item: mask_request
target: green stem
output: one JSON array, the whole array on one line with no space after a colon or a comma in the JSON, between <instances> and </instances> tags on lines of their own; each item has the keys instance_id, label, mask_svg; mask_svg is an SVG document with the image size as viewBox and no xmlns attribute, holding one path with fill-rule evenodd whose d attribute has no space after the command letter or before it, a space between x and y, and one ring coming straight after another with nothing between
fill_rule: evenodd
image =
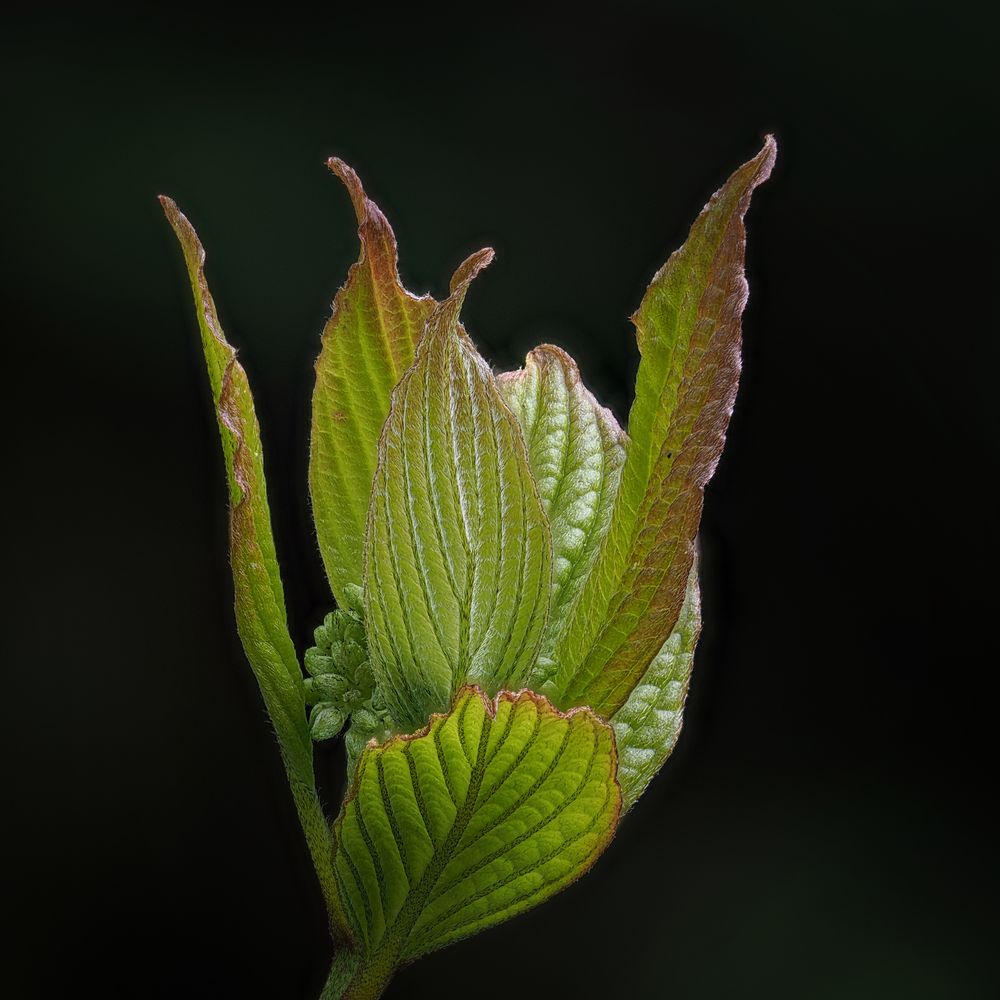
<instances>
[{"instance_id":1,"label":"green stem","mask_svg":"<svg viewBox=\"0 0 1000 1000\"><path fill-rule=\"evenodd\" d=\"M340 909L332 863L333 849L329 822L324 814L316 789L312 771L302 776L291 769L287 757L283 756L293 798L310 854L322 891L330 924L336 935L337 930L341 930Z\"/></svg>"},{"instance_id":2,"label":"green stem","mask_svg":"<svg viewBox=\"0 0 1000 1000\"><path fill-rule=\"evenodd\" d=\"M395 966L390 963L379 963L367 966L362 963L358 953L345 948L338 952L333 961L330 973L319 1000L376 1000L381 997L395 970Z\"/></svg>"}]
</instances>

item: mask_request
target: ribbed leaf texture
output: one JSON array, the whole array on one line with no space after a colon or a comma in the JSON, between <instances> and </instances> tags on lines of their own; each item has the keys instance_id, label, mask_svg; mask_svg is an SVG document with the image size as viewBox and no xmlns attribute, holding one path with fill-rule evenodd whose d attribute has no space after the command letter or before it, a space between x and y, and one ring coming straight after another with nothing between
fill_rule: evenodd
<instances>
[{"instance_id":1,"label":"ribbed leaf texture","mask_svg":"<svg viewBox=\"0 0 1000 1000\"><path fill-rule=\"evenodd\" d=\"M633 319L641 358L627 435L584 387L573 359L551 344L533 349L521 370L494 377L458 321L469 283L492 258L492 250L475 253L457 270L445 302L411 296L400 284L394 233L351 169L335 158L328 164L347 186L358 218L361 255L336 297L316 367L309 478L320 551L339 608L326 617L306 658L306 682L289 635L265 489L260 437L247 379L220 327L204 273L204 253L191 225L168 198L162 204L185 252L223 446L231 505L230 545L238 629L272 720L339 948L322 1000L378 998L398 966L533 907L586 872L613 836L620 814L634 804L676 744L701 622L695 547L705 488L720 457L740 375L740 320L747 297L744 219L753 191L771 173L776 147L770 136L758 155L735 172L700 213L685 243L655 275ZM332 832L321 811L313 774L310 725L315 739L329 739L347 725L348 790Z\"/></svg>"},{"instance_id":2,"label":"ribbed leaf texture","mask_svg":"<svg viewBox=\"0 0 1000 1000\"><path fill-rule=\"evenodd\" d=\"M396 241L391 227L380 209L366 196L356 172L335 157L327 164L349 190L358 220L361 254L334 300L332 314L323 332L313 397L309 481L314 519L321 555L338 605L350 604L349 586L362 584L363 542L381 428L388 414L392 390L414 359L416 346L435 303L429 296L417 298L402 288L398 274Z\"/></svg>"},{"instance_id":3,"label":"ribbed leaf texture","mask_svg":"<svg viewBox=\"0 0 1000 1000\"><path fill-rule=\"evenodd\" d=\"M351 793L334 827L336 879L361 958L354 984L344 996L374 996L394 967L530 909L587 871L612 837L620 808L620 794L615 778L615 744L610 727L584 708L563 715L543 697L530 692L502 693L493 701L473 686L461 689L449 714L434 717L425 731L364 750Z\"/></svg>"},{"instance_id":4,"label":"ribbed leaf texture","mask_svg":"<svg viewBox=\"0 0 1000 1000\"><path fill-rule=\"evenodd\" d=\"M423 725L431 713L446 709L458 688L470 680L492 693L522 685L536 657L549 599L551 540L516 421L502 401L489 369L458 325L458 314L470 281L493 258L490 250L472 256L456 274L449 299L436 308L429 321L414 364L396 388L382 437L369 514L365 570L365 622L372 663L391 716L401 731L409 732Z\"/></svg>"},{"instance_id":5,"label":"ribbed leaf texture","mask_svg":"<svg viewBox=\"0 0 1000 1000\"><path fill-rule=\"evenodd\" d=\"M611 718L618 749L618 779L623 794L623 811L631 808L673 751L680 734L684 704L687 696L694 655L701 629L700 596L696 564L691 572L681 613L673 632L631 692L626 702Z\"/></svg>"},{"instance_id":6,"label":"ribbed leaf texture","mask_svg":"<svg viewBox=\"0 0 1000 1000\"><path fill-rule=\"evenodd\" d=\"M718 462L733 406L740 369L740 319L748 295L743 266L745 246L744 218L753 190L770 175L776 148L770 136L760 154L736 171L702 211L682 248L674 253L652 281L634 318L641 357L634 401L629 420L629 447L610 527L553 656L558 672L543 690L561 707L584 703L608 717L623 704L678 621L694 556L694 541L700 520L704 488Z\"/></svg>"},{"instance_id":7,"label":"ribbed leaf texture","mask_svg":"<svg viewBox=\"0 0 1000 1000\"><path fill-rule=\"evenodd\" d=\"M626 436L610 411L599 405L583 384L575 361L557 346L543 345L528 353L523 370L501 374L496 380L502 396L520 423L531 468L550 527L553 547L552 597L538 664L529 679L529 686L538 689L549 677L554 667L549 655L565 628L573 602L578 596L607 529L625 458Z\"/></svg>"}]
</instances>

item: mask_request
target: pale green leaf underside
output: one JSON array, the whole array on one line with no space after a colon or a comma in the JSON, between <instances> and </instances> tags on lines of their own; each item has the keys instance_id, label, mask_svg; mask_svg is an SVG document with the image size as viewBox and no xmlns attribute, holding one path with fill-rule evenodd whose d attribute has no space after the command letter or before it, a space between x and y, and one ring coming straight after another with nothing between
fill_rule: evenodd
<instances>
[{"instance_id":1,"label":"pale green leaf underside","mask_svg":"<svg viewBox=\"0 0 1000 1000\"><path fill-rule=\"evenodd\" d=\"M696 565L691 572L680 616L672 634L655 657L625 703L611 718L618 750L618 778L623 798L623 811L631 808L673 751L681 730L683 709L688 690L694 654L701 628L699 584Z\"/></svg>"},{"instance_id":2,"label":"pale green leaf underside","mask_svg":"<svg viewBox=\"0 0 1000 1000\"><path fill-rule=\"evenodd\" d=\"M532 473L550 526L553 550L552 593L548 618L540 649L540 660L529 681L538 690L554 668L549 657L567 621L572 604L577 597L607 529L625 457L626 436L610 411L600 406L582 382L575 361L561 349L545 344L528 353L523 369L497 376L499 392L520 423Z\"/></svg>"},{"instance_id":3,"label":"pale green leaf underside","mask_svg":"<svg viewBox=\"0 0 1000 1000\"><path fill-rule=\"evenodd\" d=\"M340 160L331 159L328 164L349 189L358 219L361 254L335 298L332 314L323 332L312 405L309 482L313 513L321 555L338 605L349 606L347 587L362 584L364 535L380 433L389 410L391 391L412 362L423 327L435 304L429 296L415 297L403 288L398 277L396 240L385 216L365 194L356 173Z\"/></svg>"},{"instance_id":4,"label":"pale green leaf underside","mask_svg":"<svg viewBox=\"0 0 1000 1000\"><path fill-rule=\"evenodd\" d=\"M412 731L425 723L430 713L446 709L458 687L468 679L490 691L521 686L535 660L549 598L551 542L516 421L501 400L491 372L458 325L458 312L469 280L491 254L471 259L453 295L431 315L414 364L396 388L382 435L368 521L365 570L365 613L370 655L392 717L401 731Z\"/></svg>"},{"instance_id":5,"label":"pale green leaf underside","mask_svg":"<svg viewBox=\"0 0 1000 1000\"><path fill-rule=\"evenodd\" d=\"M182 247L194 297L203 349L223 447L230 501L230 552L238 633L257 680L280 745L291 788L318 875L334 920L337 903L329 854L330 844L328 827L315 791L311 739L306 716L303 680L297 655L288 631L282 584L273 541L265 482L260 434L248 380L221 328L204 273L205 253L193 227L171 199L164 197L160 201Z\"/></svg>"},{"instance_id":6,"label":"pale green leaf underside","mask_svg":"<svg viewBox=\"0 0 1000 1000\"><path fill-rule=\"evenodd\" d=\"M740 367L740 319L748 292L743 270L745 232L742 221L753 191L770 173L776 152L770 136L758 156L738 169L710 201L692 227L687 240L654 277L634 318L641 357L629 427L629 448L609 529L553 657L559 670L546 691L560 706L587 704L605 717L621 706L677 623L694 555L694 540L700 520L704 489L718 462L736 393Z\"/></svg>"},{"instance_id":7,"label":"pale green leaf underside","mask_svg":"<svg viewBox=\"0 0 1000 1000\"><path fill-rule=\"evenodd\" d=\"M610 728L585 708L563 715L541 696L529 692L501 693L493 702L473 687L462 689L448 715L434 717L425 732L368 747L362 755L351 793L334 827L336 881L366 966L386 970L495 924L537 904L585 873L612 837L620 808L620 794L615 778L615 744Z\"/></svg>"}]
</instances>

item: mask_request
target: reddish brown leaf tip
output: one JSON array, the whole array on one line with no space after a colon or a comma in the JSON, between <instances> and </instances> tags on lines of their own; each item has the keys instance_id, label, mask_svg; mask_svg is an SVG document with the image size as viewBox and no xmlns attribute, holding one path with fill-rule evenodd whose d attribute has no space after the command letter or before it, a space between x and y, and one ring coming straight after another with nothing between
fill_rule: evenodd
<instances>
[{"instance_id":1,"label":"reddish brown leaf tip","mask_svg":"<svg viewBox=\"0 0 1000 1000\"><path fill-rule=\"evenodd\" d=\"M185 217L174 200L168 196L164 195L157 195L158 199L166 217L173 227L176 229L181 222L188 223Z\"/></svg>"},{"instance_id":2,"label":"reddish brown leaf tip","mask_svg":"<svg viewBox=\"0 0 1000 1000\"><path fill-rule=\"evenodd\" d=\"M200 267L204 265L205 253L199 238L193 226L174 201L167 196L161 194L158 198L168 221L179 239L186 255L190 255L195 264Z\"/></svg>"},{"instance_id":3,"label":"reddish brown leaf tip","mask_svg":"<svg viewBox=\"0 0 1000 1000\"><path fill-rule=\"evenodd\" d=\"M328 168L340 179L347 189L352 201L359 226L364 224L368 212L368 203L361 180L356 172L344 161L336 157L330 157L327 162Z\"/></svg>"},{"instance_id":4,"label":"reddish brown leaf tip","mask_svg":"<svg viewBox=\"0 0 1000 1000\"><path fill-rule=\"evenodd\" d=\"M563 349L553 344L543 343L530 351L526 357L526 363L531 363L543 370L556 366L562 367L570 378L570 384L575 385L580 382L580 375L578 367L574 359Z\"/></svg>"},{"instance_id":5,"label":"reddish brown leaf tip","mask_svg":"<svg viewBox=\"0 0 1000 1000\"><path fill-rule=\"evenodd\" d=\"M763 147L754 160L758 167L750 187L755 187L768 179L775 164L777 153L777 143L773 134L766 134Z\"/></svg>"},{"instance_id":6,"label":"reddish brown leaf tip","mask_svg":"<svg viewBox=\"0 0 1000 1000\"><path fill-rule=\"evenodd\" d=\"M459 265L451 279L450 288L450 293L453 297L457 295L463 296L468 287L478 274L492 262L495 256L493 249L488 247L475 252Z\"/></svg>"}]
</instances>

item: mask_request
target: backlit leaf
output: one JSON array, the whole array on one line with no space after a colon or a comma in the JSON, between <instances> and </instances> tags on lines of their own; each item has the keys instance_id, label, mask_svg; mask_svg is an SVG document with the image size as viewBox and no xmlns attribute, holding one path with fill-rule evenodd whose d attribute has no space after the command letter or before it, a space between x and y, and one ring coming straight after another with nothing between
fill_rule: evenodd
<instances>
[{"instance_id":1,"label":"backlit leaf","mask_svg":"<svg viewBox=\"0 0 1000 1000\"><path fill-rule=\"evenodd\" d=\"M522 684L535 660L549 601L551 542L516 420L501 400L491 372L458 325L458 314L470 280L493 258L490 250L472 256L456 273L449 299L437 307L429 320L414 363L395 390L380 444L368 523L365 570L365 620L370 655L391 715L399 729L409 732L424 724L431 712L446 710L458 688L468 680L491 692Z\"/></svg>"},{"instance_id":2,"label":"backlit leaf","mask_svg":"<svg viewBox=\"0 0 1000 1000\"><path fill-rule=\"evenodd\" d=\"M504 400L519 420L535 482L550 526L553 549L552 597L537 669L531 674L531 687L545 682L553 667L548 657L566 624L569 611L579 593L608 526L625 456L626 436L610 411L600 406L582 382L574 360L557 346L543 345L528 353L523 370L501 374L496 381Z\"/></svg>"},{"instance_id":3,"label":"backlit leaf","mask_svg":"<svg viewBox=\"0 0 1000 1000\"><path fill-rule=\"evenodd\" d=\"M195 300L202 343L224 454L230 501L230 556L234 585L237 628L248 659L255 674L277 736L296 806L334 923L338 922L338 903L331 864L328 826L315 791L311 740L306 717L303 680L298 660L287 626L283 590L271 529L259 429L247 378L222 330L204 273L205 253L193 227L170 198L160 197L164 211L182 247Z\"/></svg>"},{"instance_id":4,"label":"backlit leaf","mask_svg":"<svg viewBox=\"0 0 1000 1000\"><path fill-rule=\"evenodd\" d=\"M323 332L313 397L309 482L320 552L338 605L351 606L346 587L361 585L364 533L381 429L389 410L391 391L414 359L416 345L435 302L429 295L418 298L403 289L398 276L396 240L385 216L365 194L356 173L342 161L332 157L328 166L347 186L358 218L361 254L335 298L331 316Z\"/></svg>"},{"instance_id":5,"label":"backlit leaf","mask_svg":"<svg viewBox=\"0 0 1000 1000\"><path fill-rule=\"evenodd\" d=\"M352 790L334 827L336 879L361 957L360 981L383 984L396 966L523 912L577 879L591 866L613 835L620 807L620 794L615 778L615 744L610 728L586 708L562 714L544 698L530 692L502 693L492 702L474 687L462 688L448 714L435 716L423 732L369 747L362 753ZM346 996L377 996L359 989Z\"/></svg>"},{"instance_id":6,"label":"backlit leaf","mask_svg":"<svg viewBox=\"0 0 1000 1000\"><path fill-rule=\"evenodd\" d=\"M742 220L755 187L768 177L775 158L775 145L770 136L758 156L737 170L711 200L692 227L687 240L654 277L634 318L641 358L629 424L629 448L610 528L553 657L559 670L543 689L559 706L586 704L608 717L620 707L677 624L694 555L694 541L701 515L704 488L718 462L734 402L740 368L740 319L748 294L743 268L745 232Z\"/></svg>"},{"instance_id":7,"label":"backlit leaf","mask_svg":"<svg viewBox=\"0 0 1000 1000\"><path fill-rule=\"evenodd\" d=\"M699 586L696 564L691 572L681 613L673 632L631 692L626 702L611 718L618 749L618 779L622 789L624 811L630 809L672 752L681 730L683 707L687 695L694 653L701 627Z\"/></svg>"}]
</instances>

